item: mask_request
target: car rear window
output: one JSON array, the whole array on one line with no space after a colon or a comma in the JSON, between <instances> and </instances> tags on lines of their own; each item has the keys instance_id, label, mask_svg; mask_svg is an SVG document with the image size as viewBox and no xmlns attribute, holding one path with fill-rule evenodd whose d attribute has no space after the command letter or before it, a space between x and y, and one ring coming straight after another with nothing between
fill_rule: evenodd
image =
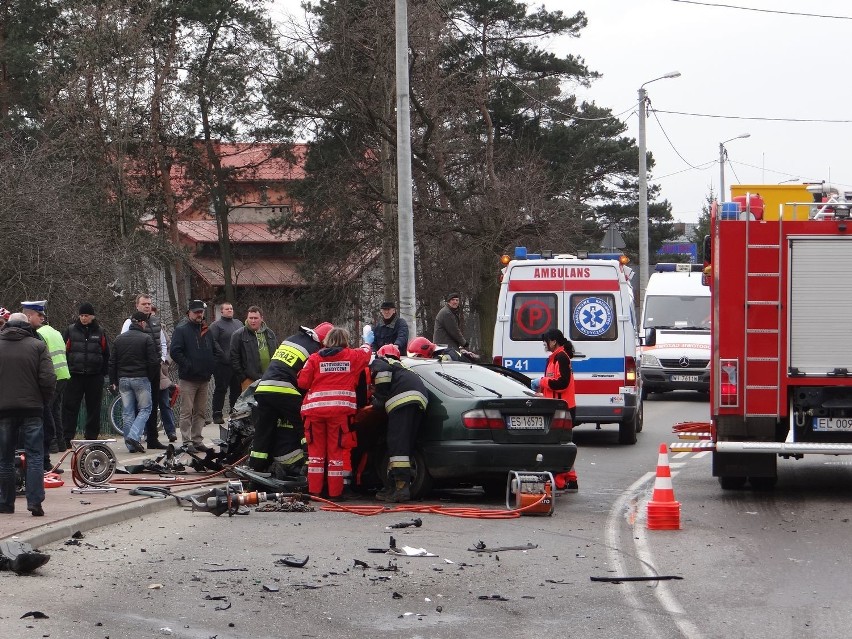
<instances>
[{"instance_id":1,"label":"car rear window","mask_svg":"<svg viewBox=\"0 0 852 639\"><path fill-rule=\"evenodd\" d=\"M433 364L415 366L411 369L418 373L425 382L443 394L454 397L473 397L492 398L500 396L518 397L523 396L535 396L534 392L520 383L508 377L479 366L457 362L437 362Z\"/></svg>"}]
</instances>

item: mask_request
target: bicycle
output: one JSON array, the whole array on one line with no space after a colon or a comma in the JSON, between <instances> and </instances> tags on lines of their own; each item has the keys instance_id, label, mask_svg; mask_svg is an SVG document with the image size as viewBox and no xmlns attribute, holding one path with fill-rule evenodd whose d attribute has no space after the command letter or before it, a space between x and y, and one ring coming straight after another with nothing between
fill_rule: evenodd
<instances>
[{"instance_id":1,"label":"bicycle","mask_svg":"<svg viewBox=\"0 0 852 639\"><path fill-rule=\"evenodd\" d=\"M120 394L117 394L110 404L109 411L109 419L111 427L114 433L123 437L124 436L123 423L123 405ZM171 408L174 408L180 393L178 385L175 385L174 390L171 394L169 403ZM163 430L161 411L158 411L157 429L161 434Z\"/></svg>"}]
</instances>

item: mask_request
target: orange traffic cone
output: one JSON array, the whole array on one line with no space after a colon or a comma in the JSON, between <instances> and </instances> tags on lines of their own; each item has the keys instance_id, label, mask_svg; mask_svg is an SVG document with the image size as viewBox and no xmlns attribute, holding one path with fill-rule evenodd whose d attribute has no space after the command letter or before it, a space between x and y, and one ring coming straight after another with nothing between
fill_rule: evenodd
<instances>
[{"instance_id":1,"label":"orange traffic cone","mask_svg":"<svg viewBox=\"0 0 852 639\"><path fill-rule=\"evenodd\" d=\"M652 498L647 507L647 530L680 530L680 503L675 501L666 444L660 444L656 476Z\"/></svg>"}]
</instances>

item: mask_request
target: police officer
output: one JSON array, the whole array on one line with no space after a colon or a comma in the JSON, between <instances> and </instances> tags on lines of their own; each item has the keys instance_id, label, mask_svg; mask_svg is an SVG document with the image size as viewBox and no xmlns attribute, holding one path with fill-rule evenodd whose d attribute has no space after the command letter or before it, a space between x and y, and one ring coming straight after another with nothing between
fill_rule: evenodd
<instances>
[{"instance_id":1,"label":"police officer","mask_svg":"<svg viewBox=\"0 0 852 639\"><path fill-rule=\"evenodd\" d=\"M302 394L297 383L298 373L303 367L309 356L320 349L322 341L333 327L330 323L324 322L312 329L302 326L299 332L284 339L273 354L268 367L259 382L254 394L258 404L258 419L249 460L249 467L253 470L262 472L271 471L278 479L299 475L305 463L302 441L304 432L301 414Z\"/></svg>"},{"instance_id":2,"label":"police officer","mask_svg":"<svg viewBox=\"0 0 852 639\"><path fill-rule=\"evenodd\" d=\"M370 365L374 386L373 405L386 411L388 416L387 445L389 459L387 472L383 480L384 488L375 495L377 500L389 502L405 502L410 500L411 472L411 454L428 401L427 389L419 376L401 363L399 349L394 345L386 345L379 349L377 356Z\"/></svg>"}]
</instances>

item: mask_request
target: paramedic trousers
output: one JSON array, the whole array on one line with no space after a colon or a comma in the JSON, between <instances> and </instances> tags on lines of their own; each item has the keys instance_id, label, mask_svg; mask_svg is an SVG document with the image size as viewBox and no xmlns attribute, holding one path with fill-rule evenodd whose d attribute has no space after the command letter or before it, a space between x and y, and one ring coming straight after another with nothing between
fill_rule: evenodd
<instances>
[{"instance_id":1,"label":"paramedic trousers","mask_svg":"<svg viewBox=\"0 0 852 639\"><path fill-rule=\"evenodd\" d=\"M414 404L408 404L395 409L388 414L387 442L388 458L388 471L394 479L411 480L411 455L423 415L421 408Z\"/></svg>"},{"instance_id":2,"label":"paramedic trousers","mask_svg":"<svg viewBox=\"0 0 852 639\"><path fill-rule=\"evenodd\" d=\"M344 486L344 468L349 451L342 438L349 433L349 417L345 415L330 417L306 416L305 421L305 434L308 444L308 493L315 495L321 494L327 467L327 484L329 498L335 498L342 494Z\"/></svg>"},{"instance_id":3,"label":"paramedic trousers","mask_svg":"<svg viewBox=\"0 0 852 639\"><path fill-rule=\"evenodd\" d=\"M276 393L255 393L258 406L258 422L256 426L249 462L250 469L265 472L273 461L292 466L303 462L304 456L302 445L304 430L300 412L302 400L301 395Z\"/></svg>"}]
</instances>

